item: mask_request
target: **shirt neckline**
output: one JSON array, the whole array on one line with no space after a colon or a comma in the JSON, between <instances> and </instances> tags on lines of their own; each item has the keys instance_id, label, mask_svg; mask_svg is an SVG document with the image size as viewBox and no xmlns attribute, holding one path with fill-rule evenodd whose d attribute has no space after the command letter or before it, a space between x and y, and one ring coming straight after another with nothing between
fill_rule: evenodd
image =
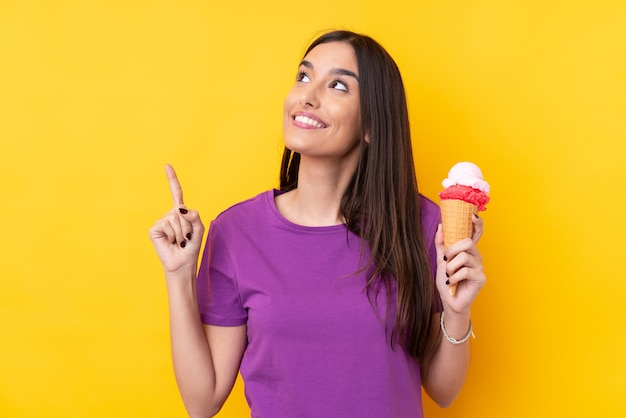
<instances>
[{"instance_id":1,"label":"shirt neckline","mask_svg":"<svg viewBox=\"0 0 626 418\"><path fill-rule=\"evenodd\" d=\"M281 214L276 206L275 197L285 192L276 189L270 189L265 195L270 210L274 216L281 224L285 225L291 229L303 232L309 232L320 233L327 232L346 231L346 224L341 224L326 226L308 226L297 224L287 219Z\"/></svg>"}]
</instances>

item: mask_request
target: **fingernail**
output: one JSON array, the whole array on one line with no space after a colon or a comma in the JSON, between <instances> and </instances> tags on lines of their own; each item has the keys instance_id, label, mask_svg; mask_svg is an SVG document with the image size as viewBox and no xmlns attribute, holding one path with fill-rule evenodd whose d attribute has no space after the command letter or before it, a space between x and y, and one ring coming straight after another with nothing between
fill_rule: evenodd
<instances>
[{"instance_id":1,"label":"fingernail","mask_svg":"<svg viewBox=\"0 0 626 418\"><path fill-rule=\"evenodd\" d=\"M190 234L189 232L186 236L188 240L191 240L192 236L191 232Z\"/></svg>"},{"instance_id":2,"label":"fingernail","mask_svg":"<svg viewBox=\"0 0 626 418\"><path fill-rule=\"evenodd\" d=\"M447 261L447 258L445 254L443 257L444 262L445 261Z\"/></svg>"},{"instance_id":3,"label":"fingernail","mask_svg":"<svg viewBox=\"0 0 626 418\"><path fill-rule=\"evenodd\" d=\"M446 280L445 284L448 285L450 284L449 280Z\"/></svg>"},{"instance_id":4,"label":"fingernail","mask_svg":"<svg viewBox=\"0 0 626 418\"><path fill-rule=\"evenodd\" d=\"M446 277L450 278L448 277L450 277L448 273L446 271L445 275L446 273Z\"/></svg>"},{"instance_id":5,"label":"fingernail","mask_svg":"<svg viewBox=\"0 0 626 418\"><path fill-rule=\"evenodd\" d=\"M477 219L479 219L479 215L478 214L474 214L474 217Z\"/></svg>"},{"instance_id":6,"label":"fingernail","mask_svg":"<svg viewBox=\"0 0 626 418\"><path fill-rule=\"evenodd\" d=\"M188 210L184 208L179 208L180 213L183 214L187 214L188 212Z\"/></svg>"},{"instance_id":7,"label":"fingernail","mask_svg":"<svg viewBox=\"0 0 626 418\"><path fill-rule=\"evenodd\" d=\"M180 244L181 247L184 248L185 248L186 244L186 241L183 240Z\"/></svg>"}]
</instances>

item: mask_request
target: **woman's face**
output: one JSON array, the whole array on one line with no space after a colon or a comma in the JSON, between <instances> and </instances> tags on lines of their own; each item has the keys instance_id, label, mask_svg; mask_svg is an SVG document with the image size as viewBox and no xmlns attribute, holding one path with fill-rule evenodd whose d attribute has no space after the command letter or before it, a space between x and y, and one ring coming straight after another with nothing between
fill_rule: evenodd
<instances>
[{"instance_id":1,"label":"woman's face","mask_svg":"<svg viewBox=\"0 0 626 418\"><path fill-rule=\"evenodd\" d=\"M357 157L360 140L360 110L357 60L352 46L343 42L331 42L316 46L305 56L299 67L295 84L284 101L284 138L286 147L307 157L344 159Z\"/></svg>"}]
</instances>

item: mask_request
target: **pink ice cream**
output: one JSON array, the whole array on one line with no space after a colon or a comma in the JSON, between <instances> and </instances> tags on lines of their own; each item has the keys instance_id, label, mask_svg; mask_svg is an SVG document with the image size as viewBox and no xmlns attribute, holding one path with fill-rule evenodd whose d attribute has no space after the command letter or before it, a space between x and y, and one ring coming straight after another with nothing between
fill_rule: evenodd
<instances>
[{"instance_id":1,"label":"pink ice cream","mask_svg":"<svg viewBox=\"0 0 626 418\"><path fill-rule=\"evenodd\" d=\"M450 170L447 177L442 183L445 189L439 193L439 197L443 200L454 199L461 200L477 206L479 211L484 211L489 200L488 194L490 190L490 186L483 178L480 168L471 162L461 162L454 165Z\"/></svg>"}]
</instances>

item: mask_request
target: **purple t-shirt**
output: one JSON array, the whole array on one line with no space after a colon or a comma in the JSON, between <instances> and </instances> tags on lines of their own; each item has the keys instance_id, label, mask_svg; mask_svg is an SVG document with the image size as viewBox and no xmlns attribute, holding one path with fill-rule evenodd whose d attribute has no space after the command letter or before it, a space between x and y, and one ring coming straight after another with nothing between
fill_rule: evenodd
<instances>
[{"instance_id":1,"label":"purple t-shirt","mask_svg":"<svg viewBox=\"0 0 626 418\"><path fill-rule=\"evenodd\" d=\"M276 191L270 190L230 208L218 216L211 224L197 282L201 318L204 323L220 326L247 325L248 343L240 368L252 417L270 418L323 417L422 417L422 398L419 364L401 347L390 348L389 336L395 311L393 305L386 319L386 297L382 295L370 302L364 290L365 273L355 274L369 256L367 250L361 259L359 238L342 226L308 227L291 223L278 212L274 199ZM434 235L440 219L439 208L426 198L420 197L422 224L433 271L435 267Z\"/></svg>"}]
</instances>

